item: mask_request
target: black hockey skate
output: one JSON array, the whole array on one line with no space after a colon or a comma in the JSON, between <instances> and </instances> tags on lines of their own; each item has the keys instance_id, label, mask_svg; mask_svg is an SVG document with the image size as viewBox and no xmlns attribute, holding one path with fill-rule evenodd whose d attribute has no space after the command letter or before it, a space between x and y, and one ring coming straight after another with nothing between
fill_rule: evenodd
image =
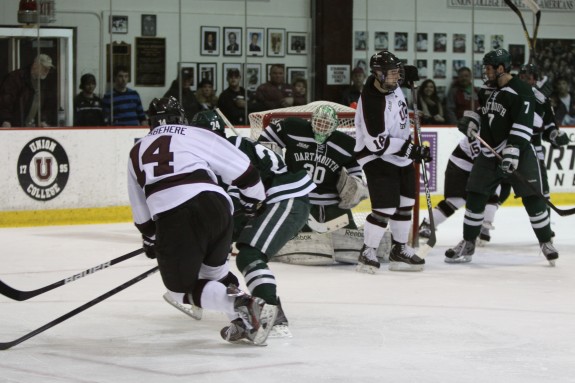
<instances>
[{"instance_id":1,"label":"black hockey skate","mask_svg":"<svg viewBox=\"0 0 575 383\"><path fill-rule=\"evenodd\" d=\"M454 248L448 249L445 253L446 257L444 261L447 263L466 263L471 262L474 252L475 248L475 241L461 240Z\"/></svg>"},{"instance_id":2,"label":"black hockey skate","mask_svg":"<svg viewBox=\"0 0 575 383\"><path fill-rule=\"evenodd\" d=\"M389 271L422 271L424 268L425 260L416 255L413 249L405 244L395 243L392 248L390 255L390 260Z\"/></svg>"},{"instance_id":3,"label":"black hockey skate","mask_svg":"<svg viewBox=\"0 0 575 383\"><path fill-rule=\"evenodd\" d=\"M558 252L554 247L551 241L543 243L540 243L541 250L551 266L555 267L556 260L557 260L559 256Z\"/></svg>"},{"instance_id":4,"label":"black hockey skate","mask_svg":"<svg viewBox=\"0 0 575 383\"><path fill-rule=\"evenodd\" d=\"M364 244L361 249L356 268L356 271L364 273L375 274L380 267L380 263L377 257L377 249L369 247Z\"/></svg>"}]
</instances>

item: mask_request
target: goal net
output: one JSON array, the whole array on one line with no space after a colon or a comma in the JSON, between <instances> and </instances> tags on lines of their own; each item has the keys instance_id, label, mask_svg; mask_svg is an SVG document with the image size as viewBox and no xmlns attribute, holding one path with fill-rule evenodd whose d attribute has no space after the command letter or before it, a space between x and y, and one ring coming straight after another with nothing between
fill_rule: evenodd
<instances>
[{"instance_id":1,"label":"goal net","mask_svg":"<svg viewBox=\"0 0 575 383\"><path fill-rule=\"evenodd\" d=\"M313 112L318 106L324 105L328 105L334 108L338 116L338 130L339 130L355 138L355 128L354 123L355 113L355 109L337 103L326 101L316 101L305 105L276 109L252 113L249 115L250 127L250 137L257 140L261 134L262 130L271 123L275 123L289 117L295 117L310 120ZM370 204L369 199L363 201L352 210L355 222L358 226L362 226L366 218L370 211Z\"/></svg>"}]
</instances>

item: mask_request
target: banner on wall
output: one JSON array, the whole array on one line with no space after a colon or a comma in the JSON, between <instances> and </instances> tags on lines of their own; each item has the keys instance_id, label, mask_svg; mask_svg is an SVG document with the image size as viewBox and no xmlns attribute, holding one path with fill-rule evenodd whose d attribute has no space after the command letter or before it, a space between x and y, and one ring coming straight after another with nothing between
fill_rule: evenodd
<instances>
[{"instance_id":1,"label":"banner on wall","mask_svg":"<svg viewBox=\"0 0 575 383\"><path fill-rule=\"evenodd\" d=\"M447 0L447 6L454 8L470 8L473 6L477 9L504 9L509 10L509 9L504 0ZM561 12L575 12L575 0L540 0L536 2L542 11ZM514 0L513 2L519 10L531 11L521 0Z\"/></svg>"}]
</instances>

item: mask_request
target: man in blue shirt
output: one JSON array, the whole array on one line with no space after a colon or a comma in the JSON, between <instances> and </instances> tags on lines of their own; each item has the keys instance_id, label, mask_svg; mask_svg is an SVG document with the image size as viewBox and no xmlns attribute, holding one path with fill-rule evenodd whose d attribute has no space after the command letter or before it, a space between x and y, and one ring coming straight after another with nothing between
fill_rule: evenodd
<instances>
[{"instance_id":1,"label":"man in blue shirt","mask_svg":"<svg viewBox=\"0 0 575 383\"><path fill-rule=\"evenodd\" d=\"M103 107L104 115L108 125L121 126L130 126L147 125L147 121L138 92L127 87L129 76L129 72L127 67L123 65L118 65L114 71L114 80L113 97L109 91L103 96Z\"/></svg>"}]
</instances>

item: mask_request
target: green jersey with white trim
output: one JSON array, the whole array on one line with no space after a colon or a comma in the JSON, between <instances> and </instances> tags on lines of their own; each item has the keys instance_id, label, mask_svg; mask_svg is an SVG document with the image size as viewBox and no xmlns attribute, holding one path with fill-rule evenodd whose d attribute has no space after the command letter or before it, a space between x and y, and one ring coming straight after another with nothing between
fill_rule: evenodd
<instances>
[{"instance_id":1,"label":"green jersey with white trim","mask_svg":"<svg viewBox=\"0 0 575 383\"><path fill-rule=\"evenodd\" d=\"M501 89L485 88L480 89L481 115L481 125L480 136L499 153L507 144L523 149L530 143L533 132L534 113L537 102L531 87L523 82L515 76ZM484 147L483 152L487 157L494 156Z\"/></svg>"}]
</instances>

